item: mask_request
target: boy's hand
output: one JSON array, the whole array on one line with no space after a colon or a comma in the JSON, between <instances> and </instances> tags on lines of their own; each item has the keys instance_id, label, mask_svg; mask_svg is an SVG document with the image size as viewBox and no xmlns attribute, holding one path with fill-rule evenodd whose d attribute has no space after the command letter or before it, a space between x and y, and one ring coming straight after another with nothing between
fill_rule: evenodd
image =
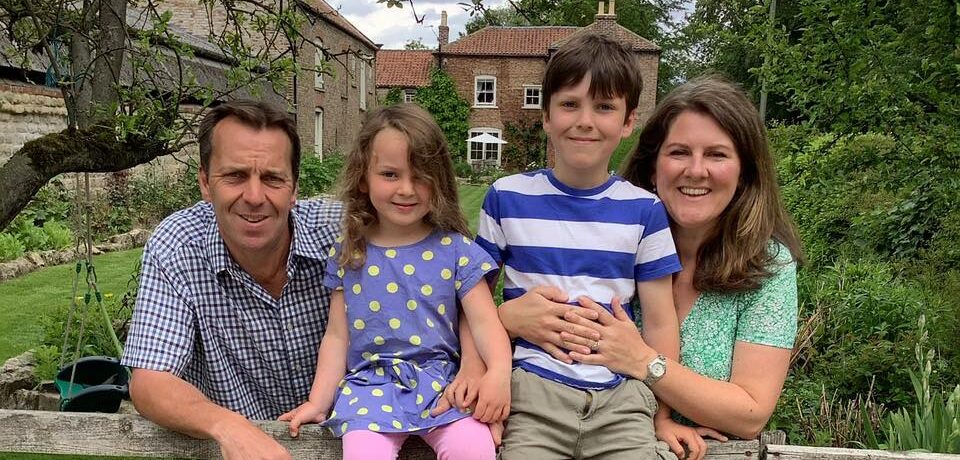
<instances>
[{"instance_id":1,"label":"boy's hand","mask_svg":"<svg viewBox=\"0 0 960 460\"><path fill-rule=\"evenodd\" d=\"M689 460L702 460L708 451L704 440L705 436L724 442L728 439L717 431L704 427L691 427L677 423L668 417L655 417L655 424L656 437L667 444L672 452L679 458Z\"/></svg>"},{"instance_id":2,"label":"boy's hand","mask_svg":"<svg viewBox=\"0 0 960 460\"><path fill-rule=\"evenodd\" d=\"M510 410L510 400L511 394L510 375L509 371L505 372L487 372L480 381L478 400L474 414L475 419L484 423L488 423L505 420L509 414Z\"/></svg>"},{"instance_id":3,"label":"boy's hand","mask_svg":"<svg viewBox=\"0 0 960 460\"><path fill-rule=\"evenodd\" d=\"M297 437L299 433L299 429L301 425L309 423L319 423L325 421L327 417L328 408L323 407L310 401L307 401L296 408L288 412L281 415L277 420L290 422L289 432L291 437Z\"/></svg>"}]
</instances>

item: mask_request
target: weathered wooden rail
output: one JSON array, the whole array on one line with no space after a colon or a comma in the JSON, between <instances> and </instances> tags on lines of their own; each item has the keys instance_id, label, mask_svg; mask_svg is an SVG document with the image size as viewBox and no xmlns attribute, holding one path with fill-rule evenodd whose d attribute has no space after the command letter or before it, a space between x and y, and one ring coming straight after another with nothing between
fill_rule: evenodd
<instances>
[{"instance_id":1,"label":"weathered wooden rail","mask_svg":"<svg viewBox=\"0 0 960 460\"><path fill-rule=\"evenodd\" d=\"M137 415L46 412L42 411L0 410L0 452L34 453L164 458L220 459L218 444L211 440L200 440L167 430ZM861 460L871 459L884 460L960 460L960 455L898 453L844 449L829 449L785 446L783 432L764 433L760 440L739 440L722 443L709 440L709 460L739 460L774 459L781 460L838 459ZM256 422L263 431L277 440L297 459L340 459L342 455L340 441L315 425L303 427L299 437L295 439L289 437L286 423L271 421ZM405 445L400 455L401 460L431 460L436 458L430 448L414 436Z\"/></svg>"}]
</instances>

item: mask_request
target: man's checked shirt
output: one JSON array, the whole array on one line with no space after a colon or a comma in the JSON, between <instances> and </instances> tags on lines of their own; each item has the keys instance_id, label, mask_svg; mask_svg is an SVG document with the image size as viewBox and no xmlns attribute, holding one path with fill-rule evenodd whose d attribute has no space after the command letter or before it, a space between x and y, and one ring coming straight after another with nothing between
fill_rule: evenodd
<instances>
[{"instance_id":1,"label":"man's checked shirt","mask_svg":"<svg viewBox=\"0 0 960 460\"><path fill-rule=\"evenodd\" d=\"M342 208L339 202L299 201L290 213L293 235L287 265L288 281L279 299L275 299L231 258L218 230L212 206L205 202L172 214L159 225L145 247L139 291L122 363L131 367L171 372L192 384L215 403L252 419L273 419L307 400L315 372L318 347L327 323L330 291L322 283L328 250L339 233Z\"/></svg>"}]
</instances>

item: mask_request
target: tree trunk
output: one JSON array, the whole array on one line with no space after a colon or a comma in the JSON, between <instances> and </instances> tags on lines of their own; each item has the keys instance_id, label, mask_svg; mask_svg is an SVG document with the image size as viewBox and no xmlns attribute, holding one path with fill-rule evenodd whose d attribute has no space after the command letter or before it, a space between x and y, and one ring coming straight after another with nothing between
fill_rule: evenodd
<instances>
[{"instance_id":1,"label":"tree trunk","mask_svg":"<svg viewBox=\"0 0 960 460\"><path fill-rule=\"evenodd\" d=\"M132 167L173 152L162 143L155 140L132 136L124 141L119 141L111 128L93 127L85 130L67 129L61 132L49 134L27 143L4 164L0 168L0 229L4 228L28 203L41 187L58 174L69 172L114 172Z\"/></svg>"}]
</instances>

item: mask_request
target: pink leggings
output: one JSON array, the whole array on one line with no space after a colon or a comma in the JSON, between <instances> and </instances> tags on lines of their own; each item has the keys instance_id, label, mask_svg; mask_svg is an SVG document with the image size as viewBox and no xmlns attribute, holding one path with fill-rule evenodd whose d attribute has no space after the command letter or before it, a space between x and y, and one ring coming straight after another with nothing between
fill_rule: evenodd
<instances>
[{"instance_id":1,"label":"pink leggings","mask_svg":"<svg viewBox=\"0 0 960 460\"><path fill-rule=\"evenodd\" d=\"M470 417L468 417L436 429L431 432L421 435L424 440L437 454L439 460L491 460L495 458L495 446L488 426ZM348 432L342 439L344 460L372 460L377 459L392 460L396 459L403 443L409 435L405 433L380 433L362 430Z\"/></svg>"}]
</instances>

